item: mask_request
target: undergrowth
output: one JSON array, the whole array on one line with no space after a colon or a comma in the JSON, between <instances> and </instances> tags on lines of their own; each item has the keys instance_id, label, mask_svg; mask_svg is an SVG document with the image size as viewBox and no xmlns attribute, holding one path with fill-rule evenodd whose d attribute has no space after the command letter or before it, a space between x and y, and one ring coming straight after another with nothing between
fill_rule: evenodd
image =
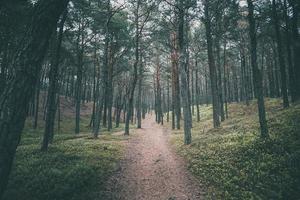
<instances>
[{"instance_id":1,"label":"undergrowth","mask_svg":"<svg viewBox=\"0 0 300 200\"><path fill-rule=\"evenodd\" d=\"M53 143L49 147L48 152L41 152L40 148L43 130L43 122L40 122L38 129L34 130L30 127L30 119L26 125L21 142L17 150L12 172L10 176L8 187L4 196L3 200L81 200L104 199L105 191L105 184L108 179L117 168L118 162L122 154L123 147L122 142L128 138L120 135L113 135L106 132L102 132L98 139L92 138L90 130L87 126L89 121L87 117L81 120L81 134L75 136L73 128L74 128L73 120L65 118L61 124L60 132L56 131ZM114 130L119 131L122 127Z\"/></svg>"},{"instance_id":2,"label":"undergrowth","mask_svg":"<svg viewBox=\"0 0 300 200\"><path fill-rule=\"evenodd\" d=\"M174 130L172 141L181 155L187 159L190 169L206 187L206 195L207 199L299 199L300 195L300 105L294 105L287 109L283 109L279 99L267 99L266 104L270 139L264 141L260 137L256 104L253 100L249 106L234 103L229 105L229 119L222 123L220 128L213 129L211 117L212 111L210 106L205 106L201 107L201 121L197 122L193 118L193 141L191 145L183 145L183 140L182 131Z\"/></svg>"}]
</instances>

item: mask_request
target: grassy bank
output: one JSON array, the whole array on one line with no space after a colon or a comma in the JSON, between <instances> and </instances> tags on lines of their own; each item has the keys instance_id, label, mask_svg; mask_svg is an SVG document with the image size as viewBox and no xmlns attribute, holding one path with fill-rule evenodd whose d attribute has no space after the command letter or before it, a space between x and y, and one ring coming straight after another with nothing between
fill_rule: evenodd
<instances>
[{"instance_id":1,"label":"grassy bank","mask_svg":"<svg viewBox=\"0 0 300 200\"><path fill-rule=\"evenodd\" d=\"M40 147L43 130L43 122L40 122L38 129L32 130L30 120L28 120L23 135L20 146L18 147L12 172L10 176L8 188L3 199L8 200L61 200L65 199L72 200L87 200L102 199L105 189L105 184L108 179L117 168L118 162L122 155L123 143L127 138L120 135L113 135L105 132L97 139L93 139L88 127L89 117L83 117L81 121L81 135L74 135L74 119L64 119L61 124L61 128L59 132L56 130L54 141L50 146L48 152L41 152ZM112 130L119 131L124 127Z\"/></svg>"},{"instance_id":2,"label":"grassy bank","mask_svg":"<svg viewBox=\"0 0 300 200\"><path fill-rule=\"evenodd\" d=\"M211 107L201 106L201 121L197 123L195 118L193 125L193 140L192 144L187 146L183 145L183 138L182 131L173 131L172 141L179 153L188 160L190 170L207 186L207 199L299 199L300 193L300 105L296 105L284 110L281 105L280 100L276 99L268 99L266 102L268 121L269 125L270 139L265 141L261 140L259 136L257 111L255 102L251 102L250 106L239 104L229 104L229 119L222 123L221 127L216 129L212 129L211 111Z\"/></svg>"}]
</instances>

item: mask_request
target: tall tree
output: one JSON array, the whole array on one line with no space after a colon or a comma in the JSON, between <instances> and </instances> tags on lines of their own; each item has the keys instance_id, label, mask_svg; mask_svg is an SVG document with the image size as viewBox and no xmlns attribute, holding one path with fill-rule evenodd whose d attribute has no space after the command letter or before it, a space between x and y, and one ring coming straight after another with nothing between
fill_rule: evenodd
<instances>
[{"instance_id":1,"label":"tall tree","mask_svg":"<svg viewBox=\"0 0 300 200\"><path fill-rule=\"evenodd\" d=\"M33 93L42 66L42 62L47 50L50 37L56 27L58 19L67 6L69 0L41 0L36 3L32 16L25 34L24 39L18 50L18 53L15 57L13 63L15 64L16 72L4 89L4 90L0 97L0 178L0 198L1 198L7 185L9 175L17 147L20 141L20 137L23 129L28 109L29 102L33 95Z\"/></svg>"},{"instance_id":2,"label":"tall tree","mask_svg":"<svg viewBox=\"0 0 300 200\"><path fill-rule=\"evenodd\" d=\"M262 76L261 72L258 67L257 60L257 46L255 18L254 17L254 6L252 0L247 0L248 6L248 16L249 26L250 46L251 58L251 62L253 73L253 83L255 87L257 101L258 107L260 128L261 132L261 136L264 138L268 137L268 128L266 118L264 101L263 90Z\"/></svg>"},{"instance_id":3,"label":"tall tree","mask_svg":"<svg viewBox=\"0 0 300 200\"><path fill-rule=\"evenodd\" d=\"M134 55L133 72L130 90L128 100L128 106L127 113L125 121L125 131L124 135L129 135L129 126L130 118L132 117L134 108L133 106L135 90L138 79L138 67L140 60L140 43L142 31L144 30L145 25L148 21L151 13L154 8L155 4L151 4L150 6L146 5L145 11L141 13L140 10L142 6L142 1L141 0L137 0L135 3L134 14L134 25L135 29L134 40Z\"/></svg>"},{"instance_id":4,"label":"tall tree","mask_svg":"<svg viewBox=\"0 0 300 200\"><path fill-rule=\"evenodd\" d=\"M291 5L293 14L292 15L292 28L293 48L293 54L294 54L293 58L295 78L295 96L294 100L296 101L300 100L300 79L297 77L300 77L300 56L294 56L296 55L300 55L300 40L298 24L299 18L300 9L300 5L299 1L295 0L289 0L289 2Z\"/></svg>"},{"instance_id":5,"label":"tall tree","mask_svg":"<svg viewBox=\"0 0 300 200\"><path fill-rule=\"evenodd\" d=\"M212 49L213 44L212 40L211 21L211 15L209 11L209 9L210 5L208 0L205 0L204 4L205 22L206 34L207 44L207 48L208 60L210 76L212 93L213 114L213 119L214 127L219 127L220 125L220 121L218 113L219 113L218 93L217 82L217 77L216 70L215 61L213 53L213 47Z\"/></svg>"},{"instance_id":6,"label":"tall tree","mask_svg":"<svg viewBox=\"0 0 300 200\"><path fill-rule=\"evenodd\" d=\"M57 84L58 86L58 80L59 67L60 57L61 45L63 37L63 31L64 25L67 15L67 9L66 9L63 14L59 24L58 26L59 30L57 36L55 34L55 41L56 45L54 49L55 50L51 67L49 74L49 87L47 97L47 107L46 120L44 134L43 140L41 148L42 151L46 151L48 147L48 143L52 140L54 128L55 120L56 108L57 108L56 104L57 104L56 100L57 100L56 94L58 89Z\"/></svg>"},{"instance_id":7,"label":"tall tree","mask_svg":"<svg viewBox=\"0 0 300 200\"><path fill-rule=\"evenodd\" d=\"M181 93L182 103L184 118L184 143L186 144L190 144L192 139L191 132L191 122L192 120L191 115L191 111L189 97L188 79L187 72L185 69L186 62L185 53L186 49L185 42L184 30L185 10L185 1L181 0L179 0L178 5L178 39L179 61L179 68L181 84Z\"/></svg>"},{"instance_id":8,"label":"tall tree","mask_svg":"<svg viewBox=\"0 0 300 200\"><path fill-rule=\"evenodd\" d=\"M134 41L135 47L135 57L133 67L133 77L132 84L130 90L129 98L128 103L128 109L125 124L125 135L129 135L129 124L130 120L133 110L133 103L135 88L137 81L138 77L138 65L140 57L139 51L140 39L140 27L139 22L140 16L139 12L141 0L137 0L136 4L135 15L135 23L134 21L135 29L135 37Z\"/></svg>"},{"instance_id":9,"label":"tall tree","mask_svg":"<svg viewBox=\"0 0 300 200\"><path fill-rule=\"evenodd\" d=\"M283 52L283 48L281 36L280 29L279 21L277 13L277 5L275 1L276 0L272 0L272 7L273 21L276 37L277 45L277 49L278 57L280 68L281 85L281 89L283 100L283 107L285 108L289 107L289 103L287 89L286 70Z\"/></svg>"},{"instance_id":10,"label":"tall tree","mask_svg":"<svg viewBox=\"0 0 300 200\"><path fill-rule=\"evenodd\" d=\"M292 46L291 41L292 43L291 32L291 28L289 14L287 3L287 0L284 0L284 11L285 29L286 46L287 56L288 69L289 79L289 89L291 97L291 102L293 102L295 101L295 97L297 92L295 86L296 88L295 79L294 68L292 58Z\"/></svg>"}]
</instances>

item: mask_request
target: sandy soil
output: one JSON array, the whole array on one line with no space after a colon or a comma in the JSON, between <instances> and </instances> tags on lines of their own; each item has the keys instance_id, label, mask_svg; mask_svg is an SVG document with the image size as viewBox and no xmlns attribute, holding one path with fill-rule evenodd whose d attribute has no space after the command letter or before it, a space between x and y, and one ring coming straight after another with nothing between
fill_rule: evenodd
<instances>
[{"instance_id":1,"label":"sandy soil","mask_svg":"<svg viewBox=\"0 0 300 200\"><path fill-rule=\"evenodd\" d=\"M201 186L188 171L182 158L176 155L168 142L170 131L155 123L154 119L150 117L143 121L142 129L137 130L136 136L129 140L128 140L125 158L121 161L119 169L109 182L105 199L120 200L188 200L201 199L202 193Z\"/></svg>"}]
</instances>

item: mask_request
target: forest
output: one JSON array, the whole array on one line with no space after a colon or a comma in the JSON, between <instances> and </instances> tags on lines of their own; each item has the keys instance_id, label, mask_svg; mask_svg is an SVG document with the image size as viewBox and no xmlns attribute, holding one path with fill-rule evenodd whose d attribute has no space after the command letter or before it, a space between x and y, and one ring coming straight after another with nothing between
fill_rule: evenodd
<instances>
[{"instance_id":1,"label":"forest","mask_svg":"<svg viewBox=\"0 0 300 200\"><path fill-rule=\"evenodd\" d=\"M215 199L273 199L296 200L300 197L300 0L86 0L0 0L0 200L182 200Z\"/></svg>"}]
</instances>

